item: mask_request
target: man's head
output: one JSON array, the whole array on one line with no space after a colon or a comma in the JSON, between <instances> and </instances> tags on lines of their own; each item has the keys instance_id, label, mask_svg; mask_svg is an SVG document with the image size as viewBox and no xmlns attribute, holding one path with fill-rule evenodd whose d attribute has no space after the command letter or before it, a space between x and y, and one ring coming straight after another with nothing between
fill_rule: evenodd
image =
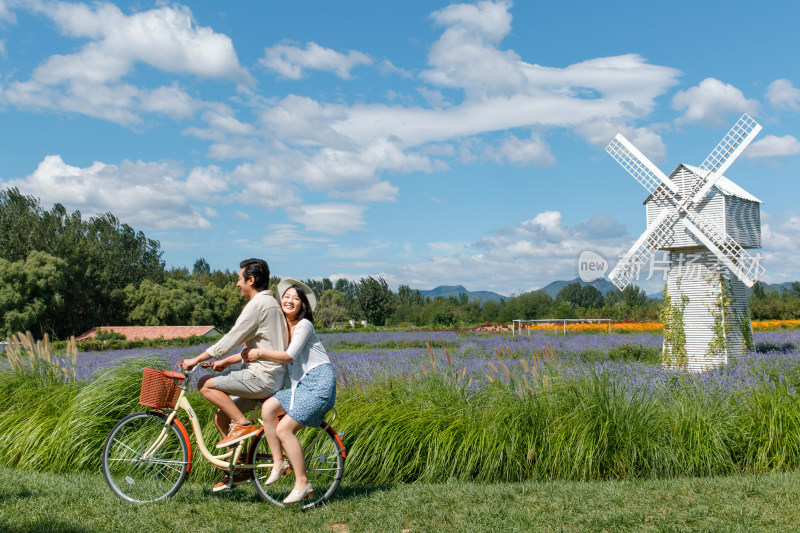
<instances>
[{"instance_id":1,"label":"man's head","mask_svg":"<svg viewBox=\"0 0 800 533\"><path fill-rule=\"evenodd\" d=\"M246 297L252 297L252 295L246 294L248 288L256 293L268 289L270 275L270 271L267 262L261 259L250 258L240 262L240 275L237 285L242 291L242 295Z\"/></svg>"}]
</instances>

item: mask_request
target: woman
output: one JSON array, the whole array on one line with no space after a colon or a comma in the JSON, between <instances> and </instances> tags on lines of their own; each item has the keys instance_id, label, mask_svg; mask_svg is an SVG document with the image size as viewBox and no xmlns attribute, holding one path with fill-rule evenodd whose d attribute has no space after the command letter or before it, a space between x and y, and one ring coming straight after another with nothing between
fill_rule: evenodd
<instances>
[{"instance_id":1,"label":"woman","mask_svg":"<svg viewBox=\"0 0 800 533\"><path fill-rule=\"evenodd\" d=\"M289 327L290 343L285 352L262 348L244 349L242 354L246 361L254 361L260 358L279 363L291 363L291 388L280 391L264 403L262 410L264 430L274 462L272 471L265 483L270 484L277 482L291 463L295 474L295 487L283 502L287 504L301 502L313 489L307 478L303 450L295 434L302 426L319 427L326 412L334 406L336 392L335 377L329 358L317 336L313 324L313 312L316 306L316 299L311 289L301 282L288 278L279 283L278 290L281 306ZM289 461L282 460L284 451ZM278 416L287 413L279 421Z\"/></svg>"}]
</instances>

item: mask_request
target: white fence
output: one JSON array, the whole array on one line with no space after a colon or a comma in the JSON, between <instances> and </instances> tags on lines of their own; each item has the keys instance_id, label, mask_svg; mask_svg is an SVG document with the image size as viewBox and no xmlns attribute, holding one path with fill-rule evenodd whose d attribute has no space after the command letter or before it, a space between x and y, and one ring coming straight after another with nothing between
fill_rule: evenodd
<instances>
[{"instance_id":1,"label":"white fence","mask_svg":"<svg viewBox=\"0 0 800 533\"><path fill-rule=\"evenodd\" d=\"M562 329L565 336L567 323L608 323L608 331L611 332L611 319L546 319L530 320L514 319L512 322L512 336L516 335L517 331L521 336L524 323L525 324L553 324L554 330L553 328L554 333L558 333L559 329ZM527 327L528 336L530 336L531 327Z\"/></svg>"}]
</instances>

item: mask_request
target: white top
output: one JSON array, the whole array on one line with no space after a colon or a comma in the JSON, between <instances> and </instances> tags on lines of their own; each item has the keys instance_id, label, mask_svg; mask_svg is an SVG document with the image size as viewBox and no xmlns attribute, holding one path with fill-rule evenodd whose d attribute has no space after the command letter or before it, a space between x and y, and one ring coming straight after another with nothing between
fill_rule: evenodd
<instances>
[{"instance_id":1,"label":"white top","mask_svg":"<svg viewBox=\"0 0 800 533\"><path fill-rule=\"evenodd\" d=\"M288 336L288 329L284 315L270 290L264 290L255 295L245 306L232 329L215 344L205 351L215 359L226 356L234 349L242 344L255 349L259 348L282 351L286 348L286 340ZM283 383L285 375L285 365L263 359L252 362L243 362L243 368L246 368L266 386L271 388Z\"/></svg>"},{"instance_id":2,"label":"white top","mask_svg":"<svg viewBox=\"0 0 800 533\"><path fill-rule=\"evenodd\" d=\"M316 367L330 362L328 355L316 334L313 324L308 319L303 319L295 326L290 343L285 352L293 359L290 372L291 382L291 397L289 409L293 408L295 389L309 371Z\"/></svg>"}]
</instances>

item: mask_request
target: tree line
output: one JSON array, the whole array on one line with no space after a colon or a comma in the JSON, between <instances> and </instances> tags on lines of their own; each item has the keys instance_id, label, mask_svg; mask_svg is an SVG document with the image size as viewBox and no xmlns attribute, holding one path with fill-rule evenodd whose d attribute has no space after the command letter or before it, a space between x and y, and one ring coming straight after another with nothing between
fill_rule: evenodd
<instances>
[{"instance_id":1,"label":"tree line","mask_svg":"<svg viewBox=\"0 0 800 533\"><path fill-rule=\"evenodd\" d=\"M0 317L3 336L28 330L40 338L45 332L57 339L79 334L97 326L130 325L213 325L223 330L230 329L244 304L235 285L238 272L212 270L206 260L200 257L191 268L166 268L159 243L107 213L86 219L77 211L70 213L59 203L46 211L37 198L21 194L16 187L0 191ZM616 320L658 320L661 300L651 299L636 285L603 295L597 288L576 283L565 286L554 299L542 290L496 301L472 301L465 295L430 298L404 284L393 292L383 278L367 277L358 281L343 279L303 280L313 289L320 303L316 318L322 328L351 320L379 326L469 327L485 323L507 323L515 319L578 318L610 318ZM750 299L753 319L800 318L800 283L793 283L787 291L768 291L763 284L757 284ZM270 284L274 290L281 278L273 277Z\"/></svg>"}]
</instances>

